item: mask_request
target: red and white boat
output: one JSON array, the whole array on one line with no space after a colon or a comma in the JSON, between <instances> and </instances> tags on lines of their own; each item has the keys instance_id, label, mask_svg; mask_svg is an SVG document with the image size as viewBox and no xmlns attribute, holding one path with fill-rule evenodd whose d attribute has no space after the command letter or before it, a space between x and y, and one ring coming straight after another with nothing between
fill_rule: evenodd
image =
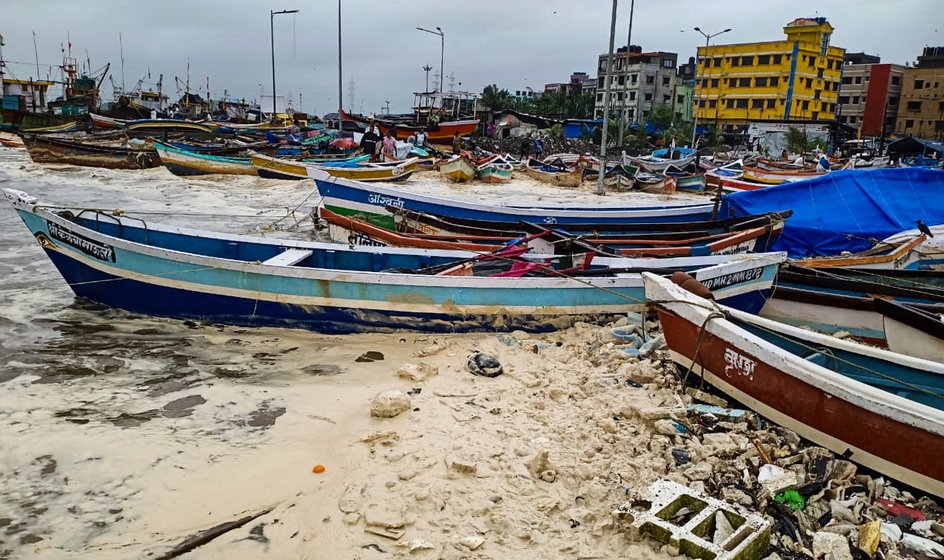
<instances>
[{"instance_id":1,"label":"red and white boat","mask_svg":"<svg viewBox=\"0 0 944 560\"><path fill-rule=\"evenodd\" d=\"M647 300L656 302L669 353L674 362L751 409L807 439L864 466L937 496L944 496L944 363L920 359L801 329L726 307L695 295L659 276L643 273Z\"/></svg>"}]
</instances>

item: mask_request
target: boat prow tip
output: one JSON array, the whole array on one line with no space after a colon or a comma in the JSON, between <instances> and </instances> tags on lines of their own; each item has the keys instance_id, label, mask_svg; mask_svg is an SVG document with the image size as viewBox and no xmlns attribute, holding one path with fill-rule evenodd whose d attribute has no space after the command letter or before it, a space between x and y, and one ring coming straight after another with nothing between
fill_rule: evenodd
<instances>
[{"instance_id":1,"label":"boat prow tip","mask_svg":"<svg viewBox=\"0 0 944 560\"><path fill-rule=\"evenodd\" d=\"M38 201L38 199L26 192L14 189L4 188L3 191L6 198L15 206L18 204L25 205L35 205Z\"/></svg>"}]
</instances>

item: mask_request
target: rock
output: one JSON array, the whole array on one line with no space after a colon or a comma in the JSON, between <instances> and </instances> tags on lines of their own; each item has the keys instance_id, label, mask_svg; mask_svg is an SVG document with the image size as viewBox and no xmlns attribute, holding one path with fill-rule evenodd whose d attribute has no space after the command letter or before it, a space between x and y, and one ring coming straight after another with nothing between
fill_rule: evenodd
<instances>
[{"instance_id":1,"label":"rock","mask_svg":"<svg viewBox=\"0 0 944 560\"><path fill-rule=\"evenodd\" d=\"M503 373L503 369L498 359L491 355L482 352L476 351L468 358L467 365L469 371L475 375L491 378L497 377Z\"/></svg>"},{"instance_id":2,"label":"rock","mask_svg":"<svg viewBox=\"0 0 944 560\"><path fill-rule=\"evenodd\" d=\"M497 337L498 341L507 346L512 347L521 345L521 341L511 335L505 334L499 334Z\"/></svg>"},{"instance_id":3,"label":"rock","mask_svg":"<svg viewBox=\"0 0 944 560\"><path fill-rule=\"evenodd\" d=\"M545 450L540 452L530 461L526 465L529 473L533 479L541 478L541 474L544 472L552 469L548 459L549 453Z\"/></svg>"},{"instance_id":4,"label":"rock","mask_svg":"<svg viewBox=\"0 0 944 560\"><path fill-rule=\"evenodd\" d=\"M435 549L435 545L427 541L418 538L414 538L409 541L406 545L408 549L411 553L418 551Z\"/></svg>"},{"instance_id":5,"label":"rock","mask_svg":"<svg viewBox=\"0 0 944 560\"><path fill-rule=\"evenodd\" d=\"M556 481L557 474L555 470L551 469L548 469L541 472L539 476L544 482L552 483Z\"/></svg>"},{"instance_id":6,"label":"rock","mask_svg":"<svg viewBox=\"0 0 944 560\"><path fill-rule=\"evenodd\" d=\"M691 454L687 451L683 449L676 448L672 448L670 451L671 455L675 462L676 466L681 466L690 463L692 459Z\"/></svg>"},{"instance_id":7,"label":"rock","mask_svg":"<svg viewBox=\"0 0 944 560\"><path fill-rule=\"evenodd\" d=\"M358 512L352 512L346 514L342 519L343 523L348 525L352 525L357 524L360 520L362 515Z\"/></svg>"},{"instance_id":8,"label":"rock","mask_svg":"<svg viewBox=\"0 0 944 560\"><path fill-rule=\"evenodd\" d=\"M371 416L375 418L391 418L395 417L411 408L411 402L409 397L404 392L397 390L390 390L379 393L375 396L371 404Z\"/></svg>"},{"instance_id":9,"label":"rock","mask_svg":"<svg viewBox=\"0 0 944 560\"><path fill-rule=\"evenodd\" d=\"M689 387L685 391L687 395L691 396L693 400L704 403L724 408L728 407L728 403L725 399L697 389L693 387Z\"/></svg>"},{"instance_id":10,"label":"rock","mask_svg":"<svg viewBox=\"0 0 944 560\"><path fill-rule=\"evenodd\" d=\"M456 458L446 459L446 463L450 470L463 474L476 474L477 470L477 465L475 462L468 460Z\"/></svg>"},{"instance_id":11,"label":"rock","mask_svg":"<svg viewBox=\"0 0 944 560\"><path fill-rule=\"evenodd\" d=\"M742 505L748 507L753 507L754 502L751 496L739 489L732 487L725 487L721 489L721 498L728 502Z\"/></svg>"},{"instance_id":12,"label":"rock","mask_svg":"<svg viewBox=\"0 0 944 560\"><path fill-rule=\"evenodd\" d=\"M853 560L853 558L848 541L844 536L825 532L818 532L814 534L812 549L814 560Z\"/></svg>"},{"instance_id":13,"label":"rock","mask_svg":"<svg viewBox=\"0 0 944 560\"><path fill-rule=\"evenodd\" d=\"M368 351L354 360L357 362L368 362L381 361L384 359L384 355L380 352L376 351Z\"/></svg>"},{"instance_id":14,"label":"rock","mask_svg":"<svg viewBox=\"0 0 944 560\"><path fill-rule=\"evenodd\" d=\"M482 546L485 542L485 538L481 536L477 535L473 535L464 537L458 541L460 545L469 549L470 550L475 550Z\"/></svg>"},{"instance_id":15,"label":"rock","mask_svg":"<svg viewBox=\"0 0 944 560\"><path fill-rule=\"evenodd\" d=\"M739 451L739 444L732 438L730 434L724 433L709 433L702 436L702 445L707 448L706 452L712 455L724 453L733 453Z\"/></svg>"},{"instance_id":16,"label":"rock","mask_svg":"<svg viewBox=\"0 0 944 560\"><path fill-rule=\"evenodd\" d=\"M796 474L792 471L785 470L779 466L772 464L765 464L760 467L757 482L767 490L770 495L774 495L781 490L795 486L797 482Z\"/></svg>"},{"instance_id":17,"label":"rock","mask_svg":"<svg viewBox=\"0 0 944 560\"><path fill-rule=\"evenodd\" d=\"M390 504L385 504L381 505L375 504L371 504L364 515L365 522L368 526L394 529L403 527L406 523L402 509L396 507Z\"/></svg>"},{"instance_id":18,"label":"rock","mask_svg":"<svg viewBox=\"0 0 944 560\"><path fill-rule=\"evenodd\" d=\"M347 486L338 501L339 510L344 513L353 513L358 511L362 504L362 490L352 486Z\"/></svg>"},{"instance_id":19,"label":"rock","mask_svg":"<svg viewBox=\"0 0 944 560\"><path fill-rule=\"evenodd\" d=\"M422 361L417 364L408 363L401 366L396 373L398 377L413 381L417 381L421 382L439 374L439 368Z\"/></svg>"},{"instance_id":20,"label":"rock","mask_svg":"<svg viewBox=\"0 0 944 560\"><path fill-rule=\"evenodd\" d=\"M709 479L713 473L714 469L713 464L706 462L701 462L691 466L683 472L683 475L690 480L694 480L703 481Z\"/></svg>"}]
</instances>

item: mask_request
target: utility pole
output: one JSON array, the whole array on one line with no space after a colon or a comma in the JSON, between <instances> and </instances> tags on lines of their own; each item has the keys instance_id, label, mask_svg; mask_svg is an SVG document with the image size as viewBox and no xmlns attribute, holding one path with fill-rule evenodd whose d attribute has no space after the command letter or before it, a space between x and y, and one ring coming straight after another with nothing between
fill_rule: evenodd
<instances>
[{"instance_id":1,"label":"utility pole","mask_svg":"<svg viewBox=\"0 0 944 560\"><path fill-rule=\"evenodd\" d=\"M605 195L604 177L606 169L606 154L607 132L609 117L609 108L611 84L612 64L615 36L616 17L618 0L612 0L612 13L611 17L609 41L606 69L604 96L603 117L601 138L600 161L600 168L598 174L598 183L596 195Z\"/></svg>"},{"instance_id":2,"label":"utility pole","mask_svg":"<svg viewBox=\"0 0 944 560\"><path fill-rule=\"evenodd\" d=\"M620 114L619 139L619 145L623 147L624 135L624 129L626 122L625 114L628 80L624 76L624 84L622 90L622 98ZM630 14L627 41L627 54L629 55L630 48L632 44L631 39L632 35L632 31L634 8L634 0L631 0ZM627 56L627 63L629 60L629 56Z\"/></svg>"},{"instance_id":3,"label":"utility pole","mask_svg":"<svg viewBox=\"0 0 944 560\"><path fill-rule=\"evenodd\" d=\"M290 10L274 11L270 10L270 31L271 53L272 77L272 85L273 109L271 118L274 119L277 113L276 98L276 80L275 67L274 44L274 16L282 14L294 14L299 12L299 10Z\"/></svg>"},{"instance_id":4,"label":"utility pole","mask_svg":"<svg viewBox=\"0 0 944 560\"><path fill-rule=\"evenodd\" d=\"M339 97L338 104L338 130L343 131L343 100L342 67L342 40L341 17L341 0L338 0L338 93Z\"/></svg>"},{"instance_id":5,"label":"utility pole","mask_svg":"<svg viewBox=\"0 0 944 560\"><path fill-rule=\"evenodd\" d=\"M428 93L429 91L429 73L433 68L427 63L426 65L422 67L425 72L426 76L426 84L425 88L424 93Z\"/></svg>"}]
</instances>

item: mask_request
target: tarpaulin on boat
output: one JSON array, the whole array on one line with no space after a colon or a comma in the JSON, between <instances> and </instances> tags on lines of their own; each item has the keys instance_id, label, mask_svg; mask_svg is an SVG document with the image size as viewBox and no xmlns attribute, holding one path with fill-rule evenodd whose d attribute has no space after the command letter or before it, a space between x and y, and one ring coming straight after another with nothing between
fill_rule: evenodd
<instances>
[{"instance_id":1,"label":"tarpaulin on boat","mask_svg":"<svg viewBox=\"0 0 944 560\"><path fill-rule=\"evenodd\" d=\"M918 219L928 226L944 224L944 171L915 168L890 168L870 170L846 170L834 172L813 179L751 191L740 192L725 196L720 211L722 217L740 216L792 209L793 214L772 250L788 252L791 258L838 255L843 251L856 252L871 248L874 242L905 230L916 229Z\"/></svg>"}]
</instances>

